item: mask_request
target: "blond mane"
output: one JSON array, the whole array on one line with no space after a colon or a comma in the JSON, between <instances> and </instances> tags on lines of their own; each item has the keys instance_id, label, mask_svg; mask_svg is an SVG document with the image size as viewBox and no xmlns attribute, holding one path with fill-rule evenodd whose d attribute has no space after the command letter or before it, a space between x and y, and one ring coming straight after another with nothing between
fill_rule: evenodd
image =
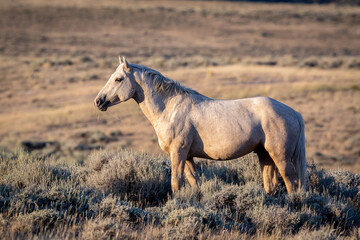
<instances>
[{"instance_id":1,"label":"blond mane","mask_svg":"<svg viewBox=\"0 0 360 240\"><path fill-rule=\"evenodd\" d=\"M143 72L142 73L143 79L148 79L152 82L153 88L156 92L163 93L185 94L199 94L198 92L192 89L182 86L181 84L166 77L159 72L150 68L140 65L134 64L130 64L132 68L133 67Z\"/></svg>"}]
</instances>

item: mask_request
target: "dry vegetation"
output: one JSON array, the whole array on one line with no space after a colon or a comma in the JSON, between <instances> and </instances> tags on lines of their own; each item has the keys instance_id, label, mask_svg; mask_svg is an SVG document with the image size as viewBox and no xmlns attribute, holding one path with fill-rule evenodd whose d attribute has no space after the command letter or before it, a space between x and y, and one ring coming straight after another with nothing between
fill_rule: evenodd
<instances>
[{"instance_id":1,"label":"dry vegetation","mask_svg":"<svg viewBox=\"0 0 360 240\"><path fill-rule=\"evenodd\" d=\"M89 238L97 239L114 237L133 238L194 238L203 239L280 238L315 239L342 236L359 238L359 175L339 169L360 173L360 6L247 3L195 1L75 1L18 1L2 0L0 5L0 148L2 152L0 169L0 237ZM287 104L303 114L306 126L307 162L317 165L309 168L311 185L309 193L287 196L280 187L277 197L264 196L256 158L252 155L241 160L224 163L199 161L204 185L199 190L193 191L187 187L179 194L170 199L169 168L167 157L155 157L160 151L154 131L134 102L127 102L103 112L97 111L91 102L117 65L117 55L124 55L132 62L155 68L171 78L210 97L217 98L238 98L262 95L273 97ZM152 156L133 151L123 150L132 148L156 155ZM30 155L16 149L24 148Z\"/></svg>"},{"instance_id":2,"label":"dry vegetation","mask_svg":"<svg viewBox=\"0 0 360 240\"><path fill-rule=\"evenodd\" d=\"M12 154L1 154L0 159L0 236L7 238L55 238L106 239L110 238L133 239L250 239L258 238L277 239L331 239L338 237L351 239L360 237L360 175L345 171L326 172L317 170L315 166L309 166L309 180L310 186L308 192L288 195L282 182L275 197L267 196L263 190L261 173L255 155L250 155L244 158L215 164L211 161L199 161L198 169L203 183L199 189L193 189L188 184L178 193L171 197L170 176L170 163L167 158L126 150L120 150L115 153L101 152L94 153L88 157L83 165L63 164L53 158L38 159L23 152Z\"/></svg>"}]
</instances>

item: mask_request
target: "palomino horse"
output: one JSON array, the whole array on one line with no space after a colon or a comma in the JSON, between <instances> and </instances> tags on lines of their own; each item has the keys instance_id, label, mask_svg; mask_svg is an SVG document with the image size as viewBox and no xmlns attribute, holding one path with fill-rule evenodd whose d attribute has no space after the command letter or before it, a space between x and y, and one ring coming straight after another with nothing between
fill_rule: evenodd
<instances>
[{"instance_id":1,"label":"palomino horse","mask_svg":"<svg viewBox=\"0 0 360 240\"><path fill-rule=\"evenodd\" d=\"M147 67L129 63L119 57L120 64L95 99L95 105L102 111L106 111L110 107L133 98L138 104L145 115L155 129L161 149L171 156L171 186L173 192L178 191L183 183L184 179L184 172L191 186L196 186L200 183L193 158L197 157L218 160L226 160L238 158L253 151L257 153L263 174L264 187L267 194L274 194L278 183L277 170L282 177L289 193L305 188L306 163L305 152L304 124L301 115L289 107L273 99L266 97L260 97L232 100L215 100L207 97L191 89L184 87L159 73Z\"/></svg>"}]
</instances>

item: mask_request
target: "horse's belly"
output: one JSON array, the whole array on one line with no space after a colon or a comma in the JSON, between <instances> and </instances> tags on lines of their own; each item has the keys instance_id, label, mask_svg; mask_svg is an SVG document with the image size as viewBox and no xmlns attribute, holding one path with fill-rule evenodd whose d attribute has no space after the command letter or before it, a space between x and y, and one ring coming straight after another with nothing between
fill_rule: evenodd
<instances>
[{"instance_id":1,"label":"horse's belly","mask_svg":"<svg viewBox=\"0 0 360 240\"><path fill-rule=\"evenodd\" d=\"M192 145L189 153L190 157L198 157L211 159L218 160L227 160L237 158L245 155L251 152L258 146L259 142L258 140L252 139L243 140L239 139L228 140L205 142L199 139L201 141L195 141L195 144Z\"/></svg>"}]
</instances>

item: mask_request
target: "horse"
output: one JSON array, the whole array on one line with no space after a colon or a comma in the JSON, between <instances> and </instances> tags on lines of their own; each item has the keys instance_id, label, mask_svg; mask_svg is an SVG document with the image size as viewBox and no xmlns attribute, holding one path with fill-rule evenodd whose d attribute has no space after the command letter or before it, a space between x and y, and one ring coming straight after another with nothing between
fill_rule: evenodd
<instances>
[{"instance_id":1,"label":"horse","mask_svg":"<svg viewBox=\"0 0 360 240\"><path fill-rule=\"evenodd\" d=\"M283 178L288 194L306 189L306 169L304 123L301 115L290 107L269 97L259 97L229 100L221 100L209 98L166 77L156 70L140 65L130 63L124 58L119 58L119 65L95 98L94 103L100 111L105 111L110 107L131 99L135 100L155 130L161 149L171 157L171 184L172 192L177 192L184 183L184 172L189 184L193 187L199 186L200 180L195 166L194 157L216 160L229 160L238 158L254 151L258 156L263 177L265 192L270 195L275 194L279 182L278 173Z\"/></svg>"}]
</instances>

